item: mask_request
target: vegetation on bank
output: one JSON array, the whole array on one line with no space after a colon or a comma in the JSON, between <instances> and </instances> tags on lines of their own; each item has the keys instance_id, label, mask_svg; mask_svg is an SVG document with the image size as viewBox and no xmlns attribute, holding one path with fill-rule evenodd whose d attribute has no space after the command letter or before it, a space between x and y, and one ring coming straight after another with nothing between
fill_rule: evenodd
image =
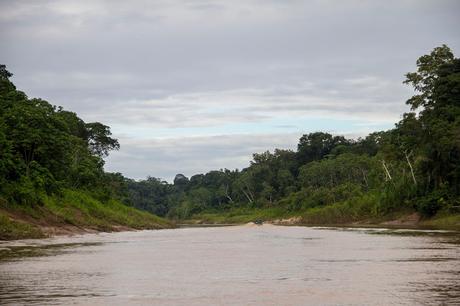
<instances>
[{"instance_id":1,"label":"vegetation on bank","mask_svg":"<svg viewBox=\"0 0 460 306\"><path fill-rule=\"evenodd\" d=\"M241 207L239 208L234 208L223 211L205 212L193 215L191 219L180 220L182 223L189 224L242 224L252 222L259 220L264 221L289 218L294 216L294 214L288 212L282 208L245 208Z\"/></svg>"},{"instance_id":2,"label":"vegetation on bank","mask_svg":"<svg viewBox=\"0 0 460 306\"><path fill-rule=\"evenodd\" d=\"M193 219L205 222L239 223L257 220L269 220L301 216L300 222L311 224L340 224L371 220L385 220L392 216L417 212L425 223L440 226L459 226L460 188L460 61L445 44L417 59L417 71L406 74L404 83L413 86L415 95L406 102L411 108L391 130L375 132L357 140L322 132L307 133L299 139L297 150L277 150L254 154L249 167L241 170L222 169L187 177L179 173L171 184L154 177L139 181L126 178L119 173L107 173L103 171L104 159L110 151L119 148L118 140L111 138L110 128L98 122L86 123L75 114L40 99L30 99L10 82L11 73L0 64L0 196L8 205L34 216L45 210L63 222L80 226L108 229L115 224L138 228L155 224L168 225L164 221L146 214L135 213L129 206L180 222ZM10 221L3 218L2 228L16 228ZM27 233L27 229L18 225L17 232Z\"/></svg>"},{"instance_id":3,"label":"vegetation on bank","mask_svg":"<svg viewBox=\"0 0 460 306\"><path fill-rule=\"evenodd\" d=\"M435 228L448 229L454 229L459 230L460 228L460 213L454 214L453 215L448 212L446 213L440 213L435 217L425 221L421 222L421 225Z\"/></svg>"},{"instance_id":4,"label":"vegetation on bank","mask_svg":"<svg viewBox=\"0 0 460 306\"><path fill-rule=\"evenodd\" d=\"M52 214L70 224L81 227L87 227L102 230L112 230L117 226L123 226L135 229L155 229L171 227L171 222L147 212L136 209L125 205L114 199L110 199L104 202L96 199L89 194L81 191L68 190L64 190L61 196L57 197L49 197L45 202L44 207L49 210Z\"/></svg>"},{"instance_id":5,"label":"vegetation on bank","mask_svg":"<svg viewBox=\"0 0 460 306\"><path fill-rule=\"evenodd\" d=\"M87 231L117 231L121 229L159 229L172 227L171 222L144 211L129 207L114 199L104 202L93 197L88 192L64 189L60 195L53 195L45 197L42 206L34 206L15 204L4 204L0 206L0 240L6 240L28 238L41 238L55 232L70 233L79 233Z\"/></svg>"}]
</instances>

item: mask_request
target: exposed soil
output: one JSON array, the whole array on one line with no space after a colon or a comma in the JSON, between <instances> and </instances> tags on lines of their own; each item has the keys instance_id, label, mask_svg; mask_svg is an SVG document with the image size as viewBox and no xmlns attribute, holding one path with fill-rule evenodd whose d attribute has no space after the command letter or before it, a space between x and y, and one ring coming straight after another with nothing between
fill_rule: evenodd
<instances>
[{"instance_id":1,"label":"exposed soil","mask_svg":"<svg viewBox=\"0 0 460 306\"><path fill-rule=\"evenodd\" d=\"M265 222L268 223L276 225L296 225L301 224L302 218L298 216L297 217L293 217L285 219L277 219L270 221Z\"/></svg>"},{"instance_id":2,"label":"exposed soil","mask_svg":"<svg viewBox=\"0 0 460 306\"><path fill-rule=\"evenodd\" d=\"M414 226L419 224L421 220L421 216L419 213L415 212L415 213L405 216L402 217L395 220L388 221L380 223L383 225L405 226Z\"/></svg>"}]
</instances>

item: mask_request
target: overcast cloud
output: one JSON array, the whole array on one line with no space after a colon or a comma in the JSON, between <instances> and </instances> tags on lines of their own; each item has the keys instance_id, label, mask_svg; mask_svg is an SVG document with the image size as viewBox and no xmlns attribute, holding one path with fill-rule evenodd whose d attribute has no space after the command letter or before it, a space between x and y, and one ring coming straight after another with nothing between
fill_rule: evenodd
<instances>
[{"instance_id":1,"label":"overcast cloud","mask_svg":"<svg viewBox=\"0 0 460 306\"><path fill-rule=\"evenodd\" d=\"M149 175L171 180L176 173L193 174L221 168L240 168L248 166L252 153L277 148L295 148L299 137L304 133L320 130L355 137L377 130L391 128L408 108L403 104L412 91L401 84L405 73L414 70L417 57L444 43L450 46L457 54L460 49L460 2L455 0L341 1L260 0L224 1L106 1L90 0L30 1L0 0L0 59L14 75L13 82L31 97L40 97L77 113L86 121L99 121L111 126L114 136L120 140L121 148L107 159L106 169L135 178L144 178Z\"/></svg>"}]
</instances>

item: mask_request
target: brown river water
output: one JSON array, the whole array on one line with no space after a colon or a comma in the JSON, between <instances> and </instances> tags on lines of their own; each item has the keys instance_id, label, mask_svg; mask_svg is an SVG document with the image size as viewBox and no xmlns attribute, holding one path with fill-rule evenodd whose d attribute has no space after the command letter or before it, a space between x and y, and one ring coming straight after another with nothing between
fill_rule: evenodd
<instances>
[{"instance_id":1,"label":"brown river water","mask_svg":"<svg viewBox=\"0 0 460 306\"><path fill-rule=\"evenodd\" d=\"M250 226L215 227L115 233L90 234L81 236L9 242L0 243L0 304L13 305L251 305L460 305L460 234L455 232L435 231L291 227L265 226Z\"/></svg>"}]
</instances>

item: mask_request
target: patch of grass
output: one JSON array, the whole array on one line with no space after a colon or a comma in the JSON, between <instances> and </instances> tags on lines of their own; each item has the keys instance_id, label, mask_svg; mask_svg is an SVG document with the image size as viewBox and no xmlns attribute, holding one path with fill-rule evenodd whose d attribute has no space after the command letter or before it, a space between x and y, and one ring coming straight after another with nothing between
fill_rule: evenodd
<instances>
[{"instance_id":1,"label":"patch of grass","mask_svg":"<svg viewBox=\"0 0 460 306\"><path fill-rule=\"evenodd\" d=\"M6 215L0 214L0 240L10 240L32 238L44 238L45 236L42 231L38 228L29 224L14 221L10 220Z\"/></svg>"},{"instance_id":2,"label":"patch of grass","mask_svg":"<svg viewBox=\"0 0 460 306\"><path fill-rule=\"evenodd\" d=\"M59 219L63 220L67 223L77 226L84 227L89 227L104 231L111 230L116 226L124 226L136 229L152 229L167 228L173 226L170 222L152 214L125 205L115 200L110 200L104 203L95 199L85 192L70 190L64 190L61 197L50 197L46 199L44 207Z\"/></svg>"},{"instance_id":3,"label":"patch of grass","mask_svg":"<svg viewBox=\"0 0 460 306\"><path fill-rule=\"evenodd\" d=\"M454 229L460 230L460 214L449 215L444 213L440 213L437 215L432 219L426 220L422 222L423 225L430 226L437 228Z\"/></svg>"},{"instance_id":4,"label":"patch of grass","mask_svg":"<svg viewBox=\"0 0 460 306\"><path fill-rule=\"evenodd\" d=\"M367 220L371 220L376 221L382 218L383 214L378 204L378 200L372 193L359 197L335 204L308 209L302 213L302 223L309 224L344 224Z\"/></svg>"}]
</instances>

